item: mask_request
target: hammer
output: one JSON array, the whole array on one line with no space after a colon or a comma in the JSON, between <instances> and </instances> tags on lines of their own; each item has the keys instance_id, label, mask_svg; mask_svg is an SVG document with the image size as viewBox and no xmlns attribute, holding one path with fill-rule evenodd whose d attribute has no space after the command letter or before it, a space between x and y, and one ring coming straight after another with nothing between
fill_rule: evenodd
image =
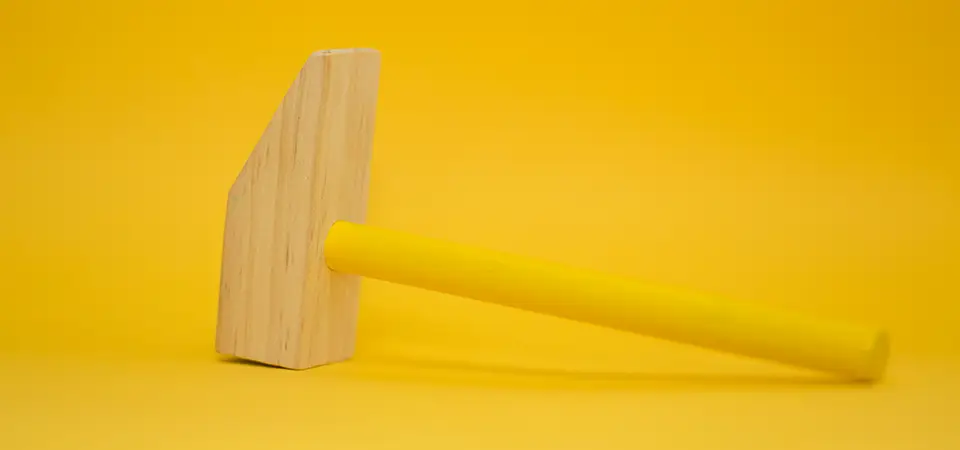
<instances>
[{"instance_id":1,"label":"hammer","mask_svg":"<svg viewBox=\"0 0 960 450\"><path fill-rule=\"evenodd\" d=\"M708 349L825 373L850 381L876 381L883 377L889 353L888 333L881 329L661 286L577 267L365 225L375 112L381 63L379 51L368 49L339 49L316 51L308 57L230 189L226 207L215 347L218 353L287 369L304 369L348 360L354 355L361 276L621 330Z\"/></svg>"}]
</instances>

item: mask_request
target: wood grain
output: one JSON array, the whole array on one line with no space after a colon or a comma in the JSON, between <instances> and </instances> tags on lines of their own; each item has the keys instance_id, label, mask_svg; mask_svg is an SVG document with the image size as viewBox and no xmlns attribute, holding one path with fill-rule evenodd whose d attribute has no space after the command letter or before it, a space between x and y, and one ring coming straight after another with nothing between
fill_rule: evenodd
<instances>
[{"instance_id":1,"label":"wood grain","mask_svg":"<svg viewBox=\"0 0 960 450\"><path fill-rule=\"evenodd\" d=\"M359 277L331 272L324 263L322 244L329 228L336 220L365 221L380 58L378 51L366 49L321 50L310 55L280 104L230 190L226 210L216 342L217 352L271 365L299 369L350 359L354 351L359 291Z\"/></svg>"}]
</instances>

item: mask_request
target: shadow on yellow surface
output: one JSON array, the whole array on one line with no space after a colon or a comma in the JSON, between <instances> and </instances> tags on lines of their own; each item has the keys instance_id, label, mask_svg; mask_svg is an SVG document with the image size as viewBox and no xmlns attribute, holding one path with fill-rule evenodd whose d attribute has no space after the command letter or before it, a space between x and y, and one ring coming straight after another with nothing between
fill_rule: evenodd
<instances>
[{"instance_id":1,"label":"shadow on yellow surface","mask_svg":"<svg viewBox=\"0 0 960 450\"><path fill-rule=\"evenodd\" d=\"M879 384L851 382L813 375L746 373L600 372L568 370L559 368L531 367L476 361L435 360L429 359L383 355L340 363L349 365L349 371L360 378L390 380L395 382L458 385L462 387L490 387L512 389L543 389L567 391L608 389L612 390L659 391L731 391L754 392L810 390L851 390L872 388ZM288 370L257 362L226 356L219 359L221 363L273 370ZM314 371L330 370L333 366L322 366L307 370Z\"/></svg>"}]
</instances>

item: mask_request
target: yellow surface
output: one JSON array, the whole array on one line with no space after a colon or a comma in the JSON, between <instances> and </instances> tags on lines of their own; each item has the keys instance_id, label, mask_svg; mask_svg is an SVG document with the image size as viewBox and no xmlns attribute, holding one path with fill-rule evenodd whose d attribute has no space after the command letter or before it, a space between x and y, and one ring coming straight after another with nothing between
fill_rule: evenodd
<instances>
[{"instance_id":1,"label":"yellow surface","mask_svg":"<svg viewBox=\"0 0 960 450\"><path fill-rule=\"evenodd\" d=\"M882 376L888 359L889 337L883 329L804 314L785 308L771 308L761 303L749 303L574 266L367 225L340 221L332 225L324 243L324 260L332 270L549 315L726 353L777 362L831 374L850 381L878 381Z\"/></svg>"},{"instance_id":2,"label":"yellow surface","mask_svg":"<svg viewBox=\"0 0 960 450\"><path fill-rule=\"evenodd\" d=\"M378 2L331 4L324 2L39 2L3 2L0 139L0 246L0 448L683 448L875 449L958 448L957 405L960 184L956 2L484 2ZM306 55L317 48L378 47L384 56L369 216L371 224L614 272L749 300L889 326L893 345L889 380L871 390L837 385L782 368L375 281L365 282L356 361L300 373L222 361L212 353L224 204L227 189Z\"/></svg>"}]
</instances>

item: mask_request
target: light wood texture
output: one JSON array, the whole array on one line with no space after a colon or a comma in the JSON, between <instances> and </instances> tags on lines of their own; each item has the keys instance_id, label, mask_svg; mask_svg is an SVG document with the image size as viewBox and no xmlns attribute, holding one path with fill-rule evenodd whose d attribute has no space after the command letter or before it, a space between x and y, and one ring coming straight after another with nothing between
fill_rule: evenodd
<instances>
[{"instance_id":1,"label":"light wood texture","mask_svg":"<svg viewBox=\"0 0 960 450\"><path fill-rule=\"evenodd\" d=\"M332 273L324 264L322 244L329 228L336 220L365 221L371 152L380 63L379 52L366 49L324 50L310 55L231 188L227 204L215 349L220 353L292 369L301 369L348 359L354 352L359 290L358 276Z\"/></svg>"}]
</instances>

